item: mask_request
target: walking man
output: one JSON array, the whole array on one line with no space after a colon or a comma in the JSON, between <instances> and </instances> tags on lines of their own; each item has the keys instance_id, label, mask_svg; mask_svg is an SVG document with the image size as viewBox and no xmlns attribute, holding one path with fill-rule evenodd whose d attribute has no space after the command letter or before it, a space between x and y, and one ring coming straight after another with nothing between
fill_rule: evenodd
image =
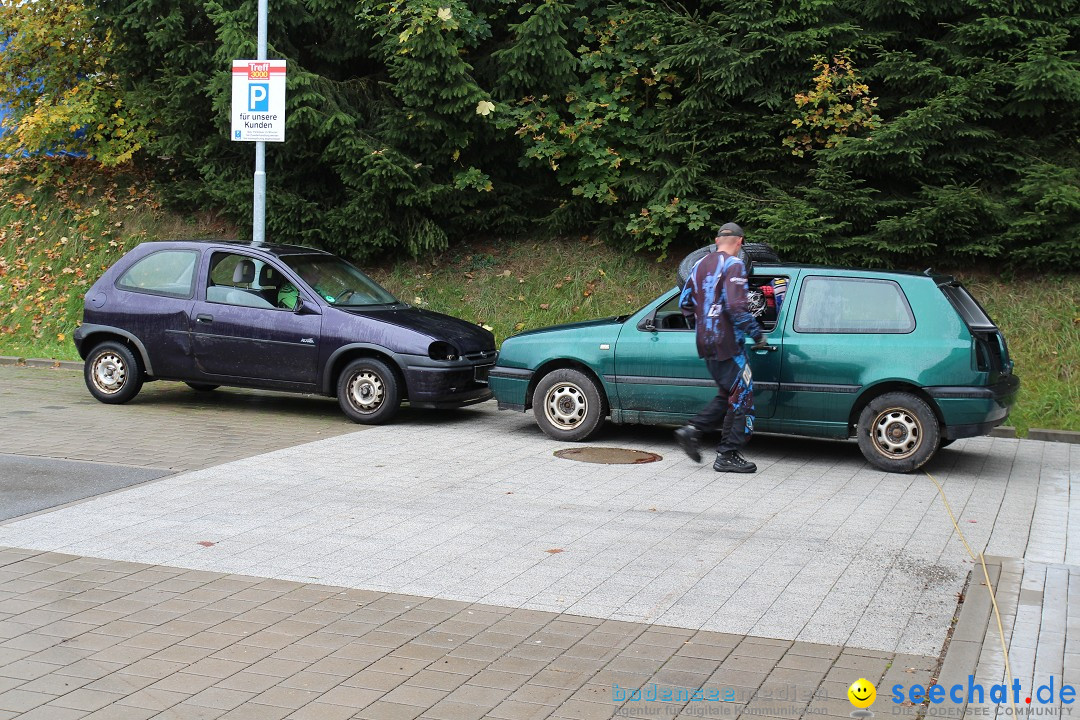
<instances>
[{"instance_id":1,"label":"walking man","mask_svg":"<svg viewBox=\"0 0 1080 720\"><path fill-rule=\"evenodd\" d=\"M722 434L713 468L719 472L753 473L757 466L742 457L739 451L753 432L754 411L751 368L744 350L745 337L755 338L753 349L769 348L759 324L747 309L747 278L745 265L738 255L744 236L742 228L734 223L727 223L720 228L715 239L717 251L707 255L693 268L680 297L680 306L686 318L694 317L697 349L718 387L718 395L688 424L675 431L676 440L691 459L701 462L700 442L703 432L720 430Z\"/></svg>"}]
</instances>

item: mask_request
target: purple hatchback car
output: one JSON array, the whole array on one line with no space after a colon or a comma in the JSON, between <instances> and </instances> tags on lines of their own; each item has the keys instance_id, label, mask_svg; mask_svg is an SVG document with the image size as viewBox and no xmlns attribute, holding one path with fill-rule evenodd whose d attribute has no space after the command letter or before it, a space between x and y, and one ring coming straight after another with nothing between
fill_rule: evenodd
<instances>
[{"instance_id":1,"label":"purple hatchback car","mask_svg":"<svg viewBox=\"0 0 1080 720\"><path fill-rule=\"evenodd\" d=\"M351 264L327 252L291 245L260 245L198 240L143 243L125 255L94 284L86 295L83 322L72 337L85 364L85 383L93 396L104 403L125 403L138 393L144 381L160 379L183 381L198 392L228 385L336 396L344 413L357 423L375 424L389 421L405 399L414 407L457 407L489 400L488 373L497 358L493 333L466 321L402 303Z\"/></svg>"}]
</instances>

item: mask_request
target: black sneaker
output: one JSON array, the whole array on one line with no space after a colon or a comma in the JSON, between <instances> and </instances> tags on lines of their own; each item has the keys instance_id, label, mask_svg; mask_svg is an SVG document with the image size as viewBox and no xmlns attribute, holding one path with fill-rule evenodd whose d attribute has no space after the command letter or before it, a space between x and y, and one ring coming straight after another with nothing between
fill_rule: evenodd
<instances>
[{"instance_id":1,"label":"black sneaker","mask_svg":"<svg viewBox=\"0 0 1080 720\"><path fill-rule=\"evenodd\" d=\"M718 472L751 473L756 472L756 465L742 457L738 451L730 451L725 453L718 453L715 461L713 465L713 469Z\"/></svg>"},{"instance_id":2,"label":"black sneaker","mask_svg":"<svg viewBox=\"0 0 1080 720\"><path fill-rule=\"evenodd\" d=\"M702 432L694 426L689 424L677 429L674 434L677 442L689 458L695 462L701 463L700 443Z\"/></svg>"}]
</instances>

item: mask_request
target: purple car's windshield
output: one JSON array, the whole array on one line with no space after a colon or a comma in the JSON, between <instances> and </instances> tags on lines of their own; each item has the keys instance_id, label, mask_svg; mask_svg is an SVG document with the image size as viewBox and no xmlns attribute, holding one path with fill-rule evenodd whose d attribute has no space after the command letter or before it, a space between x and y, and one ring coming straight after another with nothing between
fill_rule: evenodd
<instances>
[{"instance_id":1,"label":"purple car's windshield","mask_svg":"<svg viewBox=\"0 0 1080 720\"><path fill-rule=\"evenodd\" d=\"M304 280L311 289L332 305L344 307L355 307L393 304L398 302L395 297L358 269L340 258L324 255L297 255L283 257L284 262Z\"/></svg>"}]
</instances>

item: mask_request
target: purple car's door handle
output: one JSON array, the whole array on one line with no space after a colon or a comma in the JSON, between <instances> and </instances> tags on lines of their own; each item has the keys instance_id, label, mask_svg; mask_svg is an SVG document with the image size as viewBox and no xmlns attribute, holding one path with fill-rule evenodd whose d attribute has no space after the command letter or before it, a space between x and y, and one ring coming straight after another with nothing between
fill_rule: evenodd
<instances>
[{"instance_id":1,"label":"purple car's door handle","mask_svg":"<svg viewBox=\"0 0 1080 720\"><path fill-rule=\"evenodd\" d=\"M213 316L208 314L198 314L196 317L196 323L204 323L208 324L213 322Z\"/></svg>"}]
</instances>

